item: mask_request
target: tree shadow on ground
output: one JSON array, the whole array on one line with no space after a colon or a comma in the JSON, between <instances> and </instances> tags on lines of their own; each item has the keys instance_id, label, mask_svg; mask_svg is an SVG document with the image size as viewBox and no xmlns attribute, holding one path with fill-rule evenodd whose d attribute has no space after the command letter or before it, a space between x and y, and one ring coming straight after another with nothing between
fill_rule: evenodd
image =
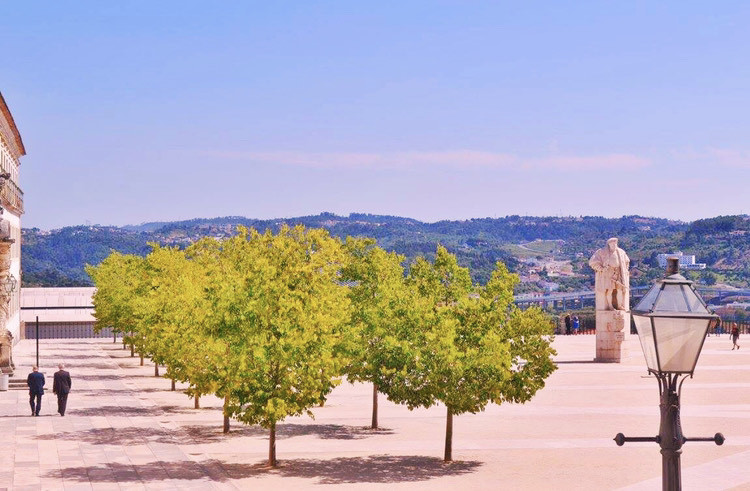
<instances>
[{"instance_id":1,"label":"tree shadow on ground","mask_svg":"<svg viewBox=\"0 0 750 491\"><path fill-rule=\"evenodd\" d=\"M276 472L285 477L299 477L313 479L317 478L319 484L374 483L395 483L423 481L441 477L462 475L472 472L483 464L477 461L464 461L446 462L437 458L421 456L401 456L377 455L364 457L343 457L326 460L322 459L297 459L281 462ZM228 475L234 478L234 469L224 465Z\"/></svg>"},{"instance_id":2,"label":"tree shadow on ground","mask_svg":"<svg viewBox=\"0 0 750 491\"><path fill-rule=\"evenodd\" d=\"M90 368L104 370L114 370L119 368L110 362L108 363L78 363L74 362L72 363L66 363L65 366L67 368Z\"/></svg>"},{"instance_id":3,"label":"tree shadow on ground","mask_svg":"<svg viewBox=\"0 0 750 491\"><path fill-rule=\"evenodd\" d=\"M222 433L222 421L218 420L215 425L200 425L188 426L172 430L163 428L137 426L114 428L100 428L40 435L35 438L39 440L66 440L98 445L116 445L130 446L153 442L184 445L221 442L231 438L248 437L268 437L268 430L255 426L234 426L229 433ZM291 438L296 436L313 435L323 439L359 439L384 434L391 434L392 430L384 429L376 430L338 425L278 425L277 430L277 439ZM156 413L148 409L117 407L104 407L105 416L165 415L166 413ZM89 413L91 409L69 411L78 415Z\"/></svg>"},{"instance_id":4,"label":"tree shadow on ground","mask_svg":"<svg viewBox=\"0 0 750 491\"><path fill-rule=\"evenodd\" d=\"M83 359L88 360L95 359L99 358L103 360L109 360L109 357L105 356L97 356L90 354L69 354L68 349L63 351L47 351L44 356L48 359L55 359L59 358L64 360L71 359Z\"/></svg>"},{"instance_id":5,"label":"tree shadow on ground","mask_svg":"<svg viewBox=\"0 0 750 491\"><path fill-rule=\"evenodd\" d=\"M97 428L80 431L64 432L56 434L46 434L37 436L37 440L66 440L79 442L96 445L115 445L130 446L150 443L153 442L173 444L185 444L184 437L181 441L179 432L172 431L167 429L148 427L126 427L124 428Z\"/></svg>"},{"instance_id":6,"label":"tree shadow on ground","mask_svg":"<svg viewBox=\"0 0 750 491\"><path fill-rule=\"evenodd\" d=\"M187 480L204 480L208 477L212 481L226 481L227 477L220 467L216 465L186 461L168 462L156 461L144 464L132 465L114 463L98 466L65 467L59 470L56 469L48 472L45 477L61 477L67 481L72 481L98 483L113 483L139 482L148 483L172 479Z\"/></svg>"},{"instance_id":7,"label":"tree shadow on ground","mask_svg":"<svg viewBox=\"0 0 750 491\"><path fill-rule=\"evenodd\" d=\"M172 391L168 387L164 388L132 388L122 387L124 388L116 389L111 388L103 389L90 388L84 389L76 389L74 392L89 395L108 395L113 396L130 394L143 393L166 392L182 393L182 390Z\"/></svg>"},{"instance_id":8,"label":"tree shadow on ground","mask_svg":"<svg viewBox=\"0 0 750 491\"><path fill-rule=\"evenodd\" d=\"M153 364L149 364L141 365L136 360L134 363L130 364L117 363L117 367L121 369L127 370L140 369L151 369L153 377ZM149 376L147 375L130 375L133 376Z\"/></svg>"},{"instance_id":9,"label":"tree shadow on ground","mask_svg":"<svg viewBox=\"0 0 750 491\"><path fill-rule=\"evenodd\" d=\"M72 409L68 412L77 416L158 416L166 414L171 414L190 411L190 409L177 406L158 406L146 407L124 406L109 405L79 409Z\"/></svg>"},{"instance_id":10,"label":"tree shadow on ground","mask_svg":"<svg viewBox=\"0 0 750 491\"><path fill-rule=\"evenodd\" d=\"M120 380L125 377L121 374L85 374L83 375L78 375L72 376L73 380L77 379L86 380Z\"/></svg>"},{"instance_id":11,"label":"tree shadow on ground","mask_svg":"<svg viewBox=\"0 0 750 491\"><path fill-rule=\"evenodd\" d=\"M348 440L369 438L373 436L393 434L393 430L384 428L374 430L368 427L328 424L278 424L276 438L281 439L312 435L322 439L329 439ZM201 425L184 426L183 430L198 442L209 442L220 441L227 438L246 437L267 437L270 430L257 426L247 426L232 420L232 425L229 433L223 433L220 427Z\"/></svg>"},{"instance_id":12,"label":"tree shadow on ground","mask_svg":"<svg viewBox=\"0 0 750 491\"><path fill-rule=\"evenodd\" d=\"M401 456L377 455L364 457L344 457L329 459L303 459L281 460L277 468L270 468L263 464L241 464L212 460L198 462L186 461L170 462L158 461L136 466L113 463L102 466L87 466L71 467L50 471L46 477L62 476L65 480L85 482L150 482L169 479L192 480L202 480L207 478L213 481L225 482L230 479L238 479L276 475L282 477L315 479L318 484L340 484L373 483L378 484L416 482L450 476L457 476L474 472L484 463L476 461L459 461L446 463L437 458L420 456Z\"/></svg>"},{"instance_id":13,"label":"tree shadow on ground","mask_svg":"<svg viewBox=\"0 0 750 491\"><path fill-rule=\"evenodd\" d=\"M76 347L72 345L65 343L60 343L53 346L49 344L41 344L41 348L47 351L51 351L55 352L64 350L65 352L76 351L83 351L90 352L99 349L99 346L95 344L87 345L80 347ZM34 341L34 337L29 340ZM56 341L62 341L61 339Z\"/></svg>"},{"instance_id":14,"label":"tree shadow on ground","mask_svg":"<svg viewBox=\"0 0 750 491\"><path fill-rule=\"evenodd\" d=\"M133 378L157 378L152 375L140 374L127 374L127 375L115 373L113 374L90 374L78 375L72 376L73 380L77 379L88 380L117 380Z\"/></svg>"}]
</instances>

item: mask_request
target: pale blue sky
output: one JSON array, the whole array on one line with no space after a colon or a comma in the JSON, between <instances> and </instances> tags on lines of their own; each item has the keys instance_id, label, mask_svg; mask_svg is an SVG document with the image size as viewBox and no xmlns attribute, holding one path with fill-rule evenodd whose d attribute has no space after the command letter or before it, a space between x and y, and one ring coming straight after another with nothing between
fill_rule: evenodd
<instances>
[{"instance_id":1,"label":"pale blue sky","mask_svg":"<svg viewBox=\"0 0 750 491\"><path fill-rule=\"evenodd\" d=\"M21 186L25 193L24 226L51 228L86 223L116 224L230 215L266 218L313 214L363 212L407 216L427 221L509 215L645 215L687 220L750 211L750 4L743 2L498 2L402 0L361 2L85 1L8 2L0 19L0 88L13 113L29 154L22 160Z\"/></svg>"}]
</instances>

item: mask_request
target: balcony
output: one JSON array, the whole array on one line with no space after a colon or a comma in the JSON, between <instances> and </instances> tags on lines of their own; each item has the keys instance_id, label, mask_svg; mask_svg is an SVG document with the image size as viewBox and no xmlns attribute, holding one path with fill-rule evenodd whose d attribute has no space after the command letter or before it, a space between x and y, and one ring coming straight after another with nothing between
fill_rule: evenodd
<instances>
[{"instance_id":1,"label":"balcony","mask_svg":"<svg viewBox=\"0 0 750 491\"><path fill-rule=\"evenodd\" d=\"M19 216L24 213L23 197L23 193L16 183L12 179L7 179L5 184L0 192L0 199L4 208L8 209L11 213L19 215Z\"/></svg>"}]
</instances>

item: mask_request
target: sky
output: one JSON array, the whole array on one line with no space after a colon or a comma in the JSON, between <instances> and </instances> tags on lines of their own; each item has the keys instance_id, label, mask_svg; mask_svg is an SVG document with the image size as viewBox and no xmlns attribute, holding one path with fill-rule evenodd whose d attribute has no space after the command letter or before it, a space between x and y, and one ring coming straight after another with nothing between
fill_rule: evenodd
<instances>
[{"instance_id":1,"label":"sky","mask_svg":"<svg viewBox=\"0 0 750 491\"><path fill-rule=\"evenodd\" d=\"M639 215L687 220L750 212L750 29L750 3L681 1L575 2L388 1L66 1L5 3L0 21L0 88L28 150L20 165L26 212L21 225L46 229L83 224L115 225L233 215L255 218L283 218L327 212L389 214L431 221L514 215Z\"/></svg>"}]
</instances>

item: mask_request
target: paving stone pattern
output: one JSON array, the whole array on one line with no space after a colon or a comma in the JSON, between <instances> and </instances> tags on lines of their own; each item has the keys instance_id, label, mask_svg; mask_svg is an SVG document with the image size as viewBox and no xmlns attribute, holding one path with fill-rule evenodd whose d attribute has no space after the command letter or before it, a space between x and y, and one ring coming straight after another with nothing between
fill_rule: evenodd
<instances>
[{"instance_id":1,"label":"paving stone pattern","mask_svg":"<svg viewBox=\"0 0 750 491\"><path fill-rule=\"evenodd\" d=\"M154 376L153 364L139 365L139 359L110 340L43 340L40 344L41 371L48 377L41 416L31 417L27 390L0 391L0 414L6 447L0 454L0 489L26 490L261 489L318 489L333 486L343 489L529 489L590 490L615 489L648 490L661 488L661 457L656 443L615 445L612 439L618 431L630 436L654 436L658 430L658 393L655 379L648 377L636 337L626 340L628 350L621 364L593 364L595 336L559 336L555 341L559 368L534 400L524 405L491 406L478 415L461 415L454 419L454 462L446 465L441 460L445 425L445 407L409 411L380 398L380 430L369 430L371 389L368 385L344 383L335 390L324 407L313 409L316 418L289 418L278 426L277 454L281 465L276 469L266 468L267 431L233 422L230 434L222 434L221 400L204 396L197 411L179 383L176 391L170 391L170 380ZM683 489L750 489L750 348L732 351L728 336L708 338L695 377L684 383L682 421L687 436L711 436L719 430L728 438L724 446L689 442L682 448ZM56 398L50 390L57 362L65 363L74 380L65 418L56 413ZM35 359L34 340L22 340L15 349L16 377L25 377Z\"/></svg>"}]
</instances>

